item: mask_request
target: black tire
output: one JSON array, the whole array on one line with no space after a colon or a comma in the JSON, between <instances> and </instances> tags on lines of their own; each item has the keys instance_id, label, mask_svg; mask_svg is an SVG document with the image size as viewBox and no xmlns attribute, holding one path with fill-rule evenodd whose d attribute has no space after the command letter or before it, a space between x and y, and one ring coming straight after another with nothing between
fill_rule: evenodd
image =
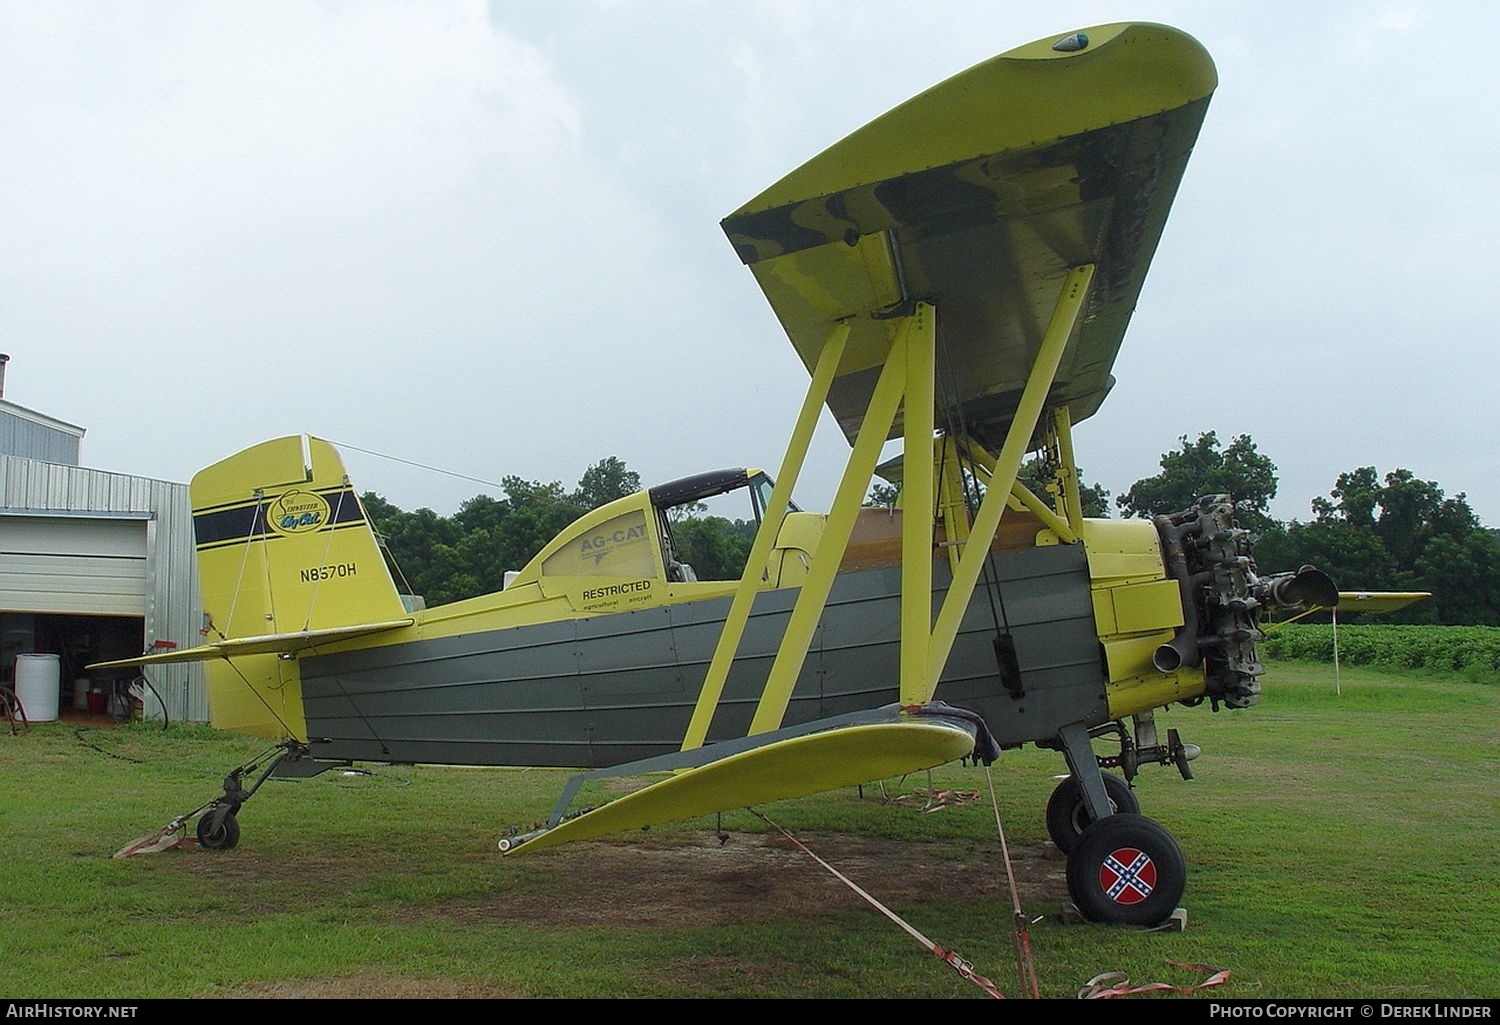
<instances>
[{"instance_id":1,"label":"black tire","mask_svg":"<svg viewBox=\"0 0 1500 1025\"><path fill-rule=\"evenodd\" d=\"M216 827L214 823L217 811L210 811L199 819L197 830L197 837L201 846L214 850L228 850L237 846L240 836L240 828L234 811L225 814Z\"/></svg>"},{"instance_id":2,"label":"black tire","mask_svg":"<svg viewBox=\"0 0 1500 1025\"><path fill-rule=\"evenodd\" d=\"M1049 835L1056 846L1065 853L1071 853L1084 829L1094 821L1083 799L1082 789L1075 777L1069 776L1056 787L1049 799L1046 810L1046 824ZM1138 814L1140 807L1134 791L1124 779L1111 773L1102 773L1105 789L1114 812Z\"/></svg>"},{"instance_id":3,"label":"black tire","mask_svg":"<svg viewBox=\"0 0 1500 1025\"><path fill-rule=\"evenodd\" d=\"M1083 832L1067 863L1068 891L1079 911L1091 921L1154 927L1167 919L1178 905L1185 889L1187 876L1185 858L1169 831L1152 820L1134 813L1119 813L1093 823Z\"/></svg>"}]
</instances>

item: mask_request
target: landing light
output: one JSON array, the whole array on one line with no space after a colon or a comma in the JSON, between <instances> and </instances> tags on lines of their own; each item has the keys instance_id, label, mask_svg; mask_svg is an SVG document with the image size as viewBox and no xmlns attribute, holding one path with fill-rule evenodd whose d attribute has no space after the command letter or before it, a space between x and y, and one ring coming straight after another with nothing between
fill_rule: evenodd
<instances>
[{"instance_id":1,"label":"landing light","mask_svg":"<svg viewBox=\"0 0 1500 1025\"><path fill-rule=\"evenodd\" d=\"M1086 34L1080 32L1061 38L1052 44L1052 49L1061 52L1073 52L1081 50L1087 47L1090 41Z\"/></svg>"}]
</instances>

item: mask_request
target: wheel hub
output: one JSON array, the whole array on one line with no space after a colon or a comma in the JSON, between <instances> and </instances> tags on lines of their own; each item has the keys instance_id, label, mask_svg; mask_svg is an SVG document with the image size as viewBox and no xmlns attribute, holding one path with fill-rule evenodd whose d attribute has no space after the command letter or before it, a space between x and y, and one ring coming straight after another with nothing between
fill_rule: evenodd
<instances>
[{"instance_id":1,"label":"wheel hub","mask_svg":"<svg viewBox=\"0 0 1500 1025\"><path fill-rule=\"evenodd\" d=\"M1134 847L1123 847L1113 850L1101 863L1099 871L1099 885L1109 899L1119 904L1131 905L1147 899L1156 887L1157 873L1155 862L1144 852Z\"/></svg>"}]
</instances>

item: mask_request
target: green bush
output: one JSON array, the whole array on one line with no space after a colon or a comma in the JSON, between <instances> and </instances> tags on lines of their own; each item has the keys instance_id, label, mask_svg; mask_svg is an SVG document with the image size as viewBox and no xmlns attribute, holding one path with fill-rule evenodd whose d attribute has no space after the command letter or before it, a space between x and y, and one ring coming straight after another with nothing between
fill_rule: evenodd
<instances>
[{"instance_id":1,"label":"green bush","mask_svg":"<svg viewBox=\"0 0 1500 1025\"><path fill-rule=\"evenodd\" d=\"M1337 631L1339 659L1345 664L1377 666L1397 670L1418 669L1445 672L1456 672L1478 682L1500 682L1500 626L1364 625L1341 625ZM1292 624L1270 630L1263 643L1263 652L1267 657L1327 662L1334 661L1334 629L1332 625Z\"/></svg>"}]
</instances>

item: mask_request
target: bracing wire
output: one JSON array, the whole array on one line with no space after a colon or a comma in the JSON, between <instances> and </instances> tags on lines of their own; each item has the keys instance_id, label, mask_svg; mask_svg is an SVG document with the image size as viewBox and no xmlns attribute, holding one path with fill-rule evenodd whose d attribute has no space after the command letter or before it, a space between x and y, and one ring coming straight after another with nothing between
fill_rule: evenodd
<instances>
[{"instance_id":1,"label":"bracing wire","mask_svg":"<svg viewBox=\"0 0 1500 1025\"><path fill-rule=\"evenodd\" d=\"M359 447L348 443L326 439L332 444L340 448L359 452L417 468L477 483L504 491L506 487L501 483L480 478L384 453Z\"/></svg>"},{"instance_id":2,"label":"bracing wire","mask_svg":"<svg viewBox=\"0 0 1500 1025\"><path fill-rule=\"evenodd\" d=\"M295 738L296 734L259 690L242 672L232 659L225 657L223 660L245 684L281 726L287 736Z\"/></svg>"},{"instance_id":3,"label":"bracing wire","mask_svg":"<svg viewBox=\"0 0 1500 1025\"><path fill-rule=\"evenodd\" d=\"M951 362L941 330L938 337L943 356L944 380L944 420L951 437L956 425L958 437L966 443L955 446L960 479L963 487L965 503L972 518L979 502L973 469L973 458L967 451L968 431ZM1010 627L1003 593L994 564L994 552L986 552L981 566L986 595L997 634L1010 634Z\"/></svg>"},{"instance_id":4,"label":"bracing wire","mask_svg":"<svg viewBox=\"0 0 1500 1025\"><path fill-rule=\"evenodd\" d=\"M233 619L248 563L249 554L252 546L257 537L257 530L263 522L264 492L256 491L257 502L254 513L254 526L247 536L243 550L241 563L232 595L230 605L223 629L215 628L221 639L229 639L223 630L233 629Z\"/></svg>"}]
</instances>

